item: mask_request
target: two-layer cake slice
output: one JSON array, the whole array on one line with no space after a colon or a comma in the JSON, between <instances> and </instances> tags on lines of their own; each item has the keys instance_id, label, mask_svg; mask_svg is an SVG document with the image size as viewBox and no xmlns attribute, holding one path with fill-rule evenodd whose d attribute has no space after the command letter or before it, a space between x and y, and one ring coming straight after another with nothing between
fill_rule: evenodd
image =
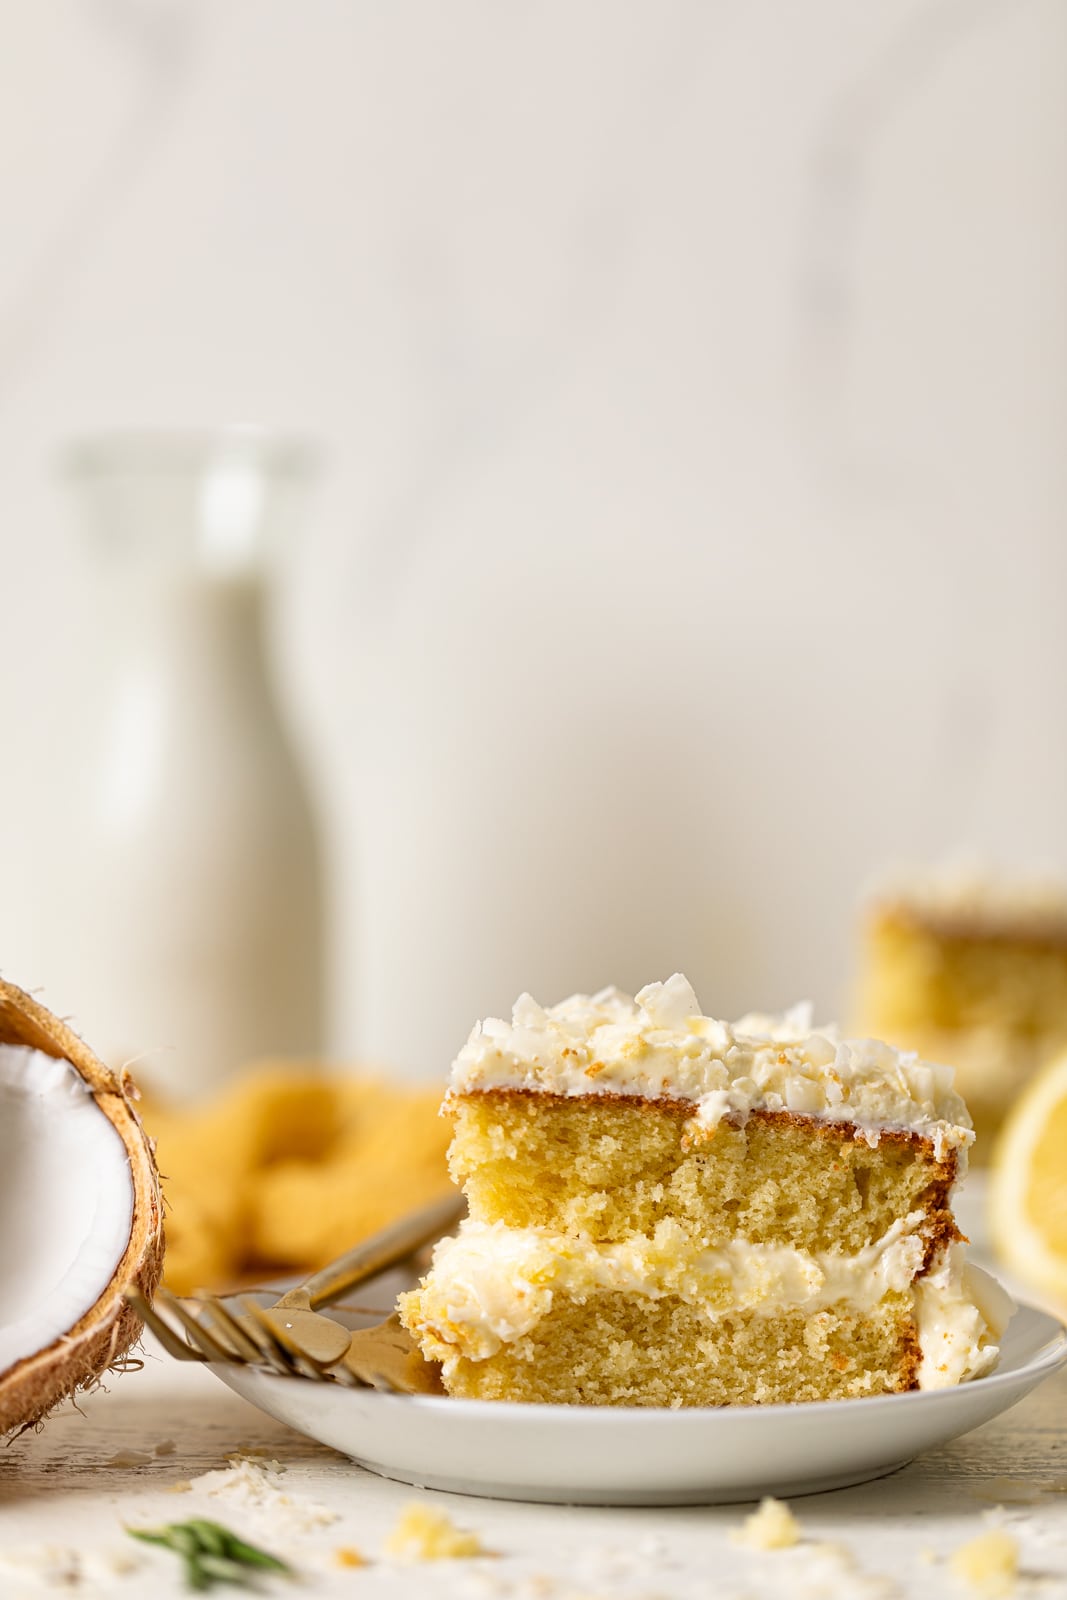
<instances>
[{"instance_id":1,"label":"two-layer cake slice","mask_svg":"<svg viewBox=\"0 0 1067 1600\"><path fill-rule=\"evenodd\" d=\"M523 996L510 1024L493 1018L477 1026L455 1064L445 1108L455 1121L449 1164L468 1197L470 1215L455 1238L439 1244L430 1273L402 1302L401 1316L454 1395L531 1401L679 1406L806 1400L867 1395L952 1383L988 1370L996 1359L995 1328L1004 1308L985 1290L980 1309L950 1202L973 1134L948 1072L870 1041L839 1043L795 1015L779 1020L751 1017L732 1028L702 1015L689 984L678 975L631 998L611 990L544 1009Z\"/></svg>"}]
</instances>

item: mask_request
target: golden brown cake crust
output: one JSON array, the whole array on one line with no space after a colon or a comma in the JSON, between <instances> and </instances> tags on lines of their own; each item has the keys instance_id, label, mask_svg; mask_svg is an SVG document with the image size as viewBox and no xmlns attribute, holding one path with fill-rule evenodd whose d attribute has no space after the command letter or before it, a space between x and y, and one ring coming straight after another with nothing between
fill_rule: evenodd
<instances>
[{"instance_id":1,"label":"golden brown cake crust","mask_svg":"<svg viewBox=\"0 0 1067 1600\"><path fill-rule=\"evenodd\" d=\"M492 1087L464 1090L462 1094L450 1093L442 1108L447 1115L464 1100L512 1102L522 1100L537 1103L548 1101L558 1104L598 1106L608 1102L653 1110L675 1116L681 1121L692 1119L695 1102L668 1096L650 1097L607 1091L564 1096L526 1087ZM848 1121L823 1119L792 1111L758 1108L749 1113L748 1120L803 1128L818 1137L850 1142L865 1140L867 1131ZM934 1141L920 1132L908 1129L887 1128L878 1130L878 1140L904 1146L922 1147L936 1160ZM956 1177L957 1160L955 1151L948 1151L937 1164L945 1169L949 1187ZM740 1118L728 1113L721 1120L723 1124L733 1127L742 1126ZM715 1136L715 1127L694 1134L709 1140Z\"/></svg>"}]
</instances>

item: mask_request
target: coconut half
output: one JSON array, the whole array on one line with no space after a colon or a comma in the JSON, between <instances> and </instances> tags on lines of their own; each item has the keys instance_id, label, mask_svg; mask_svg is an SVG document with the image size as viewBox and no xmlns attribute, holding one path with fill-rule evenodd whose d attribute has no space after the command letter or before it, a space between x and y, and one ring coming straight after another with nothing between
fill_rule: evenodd
<instances>
[{"instance_id":1,"label":"coconut half","mask_svg":"<svg viewBox=\"0 0 1067 1600\"><path fill-rule=\"evenodd\" d=\"M23 991L0 980L0 1435L38 1422L60 1399L93 1382L120 1359L141 1334L142 1322L123 1297L126 1288L135 1283L151 1298L159 1279L163 1255L162 1202L151 1144L134 1110L132 1085L105 1066L70 1029Z\"/></svg>"}]
</instances>

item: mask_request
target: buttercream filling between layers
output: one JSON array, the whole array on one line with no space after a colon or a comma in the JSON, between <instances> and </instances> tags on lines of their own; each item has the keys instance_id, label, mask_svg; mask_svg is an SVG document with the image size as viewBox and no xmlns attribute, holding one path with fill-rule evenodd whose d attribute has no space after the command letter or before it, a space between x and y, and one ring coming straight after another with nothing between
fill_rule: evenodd
<instances>
[{"instance_id":1,"label":"buttercream filling between layers","mask_svg":"<svg viewBox=\"0 0 1067 1600\"><path fill-rule=\"evenodd\" d=\"M976 1303L974 1268L966 1266L958 1245L945 1250L930 1274L917 1281L926 1248L919 1211L899 1221L876 1243L857 1253L817 1252L736 1240L716 1249L696 1249L673 1221L661 1222L653 1235L600 1244L549 1231L465 1221L456 1236L437 1245L431 1270L418 1291L402 1298L405 1318L447 1370L461 1357L481 1361L532 1332L551 1310L556 1293L581 1301L598 1293L619 1292L657 1299L672 1295L701 1309L711 1321L734 1312L770 1316L798 1309L810 1315L842 1304L854 1312L873 1313L888 1295L907 1296L922 1352L920 1388L940 1387L989 1371L997 1359L996 1339L1009 1311L989 1291L982 1311Z\"/></svg>"}]
</instances>

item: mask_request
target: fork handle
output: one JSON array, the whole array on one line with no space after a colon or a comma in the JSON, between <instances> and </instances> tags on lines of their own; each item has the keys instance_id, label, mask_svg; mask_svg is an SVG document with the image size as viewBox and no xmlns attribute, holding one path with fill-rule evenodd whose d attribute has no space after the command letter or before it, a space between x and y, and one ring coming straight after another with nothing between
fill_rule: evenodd
<instances>
[{"instance_id":1,"label":"fork handle","mask_svg":"<svg viewBox=\"0 0 1067 1600\"><path fill-rule=\"evenodd\" d=\"M364 1241L307 1279L295 1293L305 1294L312 1309L333 1303L352 1288L403 1260L420 1247L447 1232L464 1214L466 1207L462 1196L450 1195L400 1219Z\"/></svg>"}]
</instances>

